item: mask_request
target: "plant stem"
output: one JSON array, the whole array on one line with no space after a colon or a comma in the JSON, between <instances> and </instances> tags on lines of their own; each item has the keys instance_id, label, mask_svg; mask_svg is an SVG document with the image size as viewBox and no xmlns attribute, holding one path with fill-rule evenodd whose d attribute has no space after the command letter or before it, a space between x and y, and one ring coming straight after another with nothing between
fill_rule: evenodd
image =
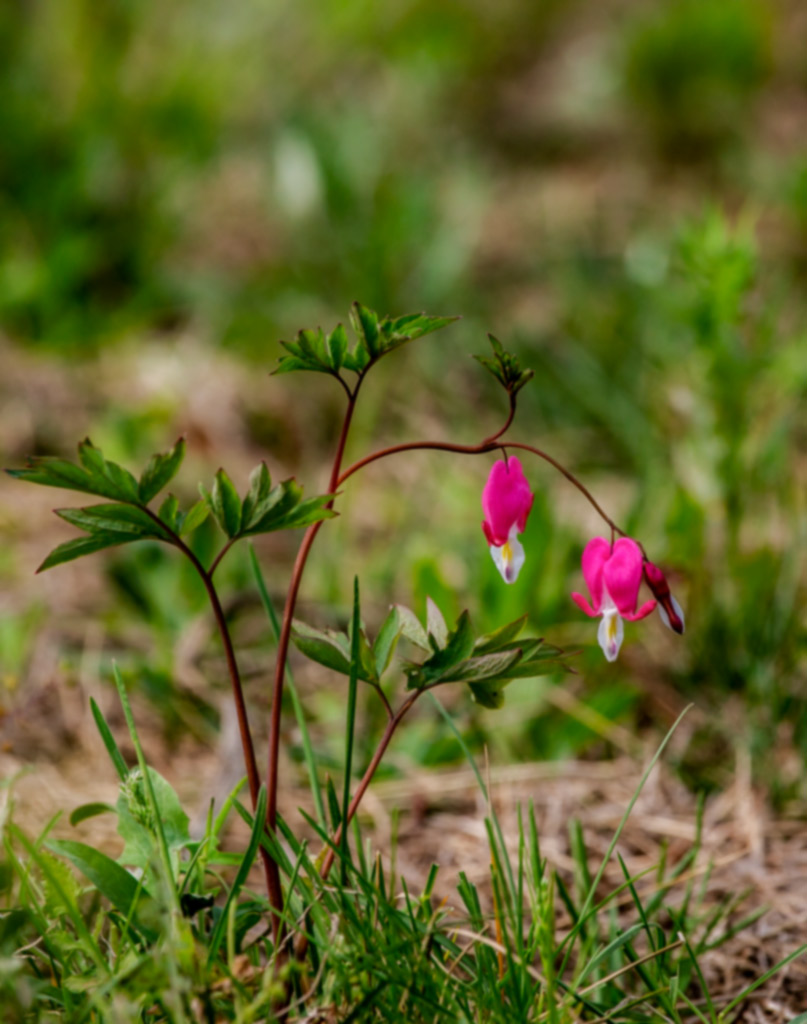
<instances>
[{"instance_id":1,"label":"plant stem","mask_svg":"<svg viewBox=\"0 0 807 1024\"><path fill-rule=\"evenodd\" d=\"M334 835L333 846L329 847L322 862L320 870L320 875L323 880L327 878L333 863L336 849L340 844L343 832L350 823L358 808L387 749L398 726L418 698L427 688L417 691L408 698L388 722L374 754L365 771L348 806L347 814Z\"/></svg>"},{"instance_id":2,"label":"plant stem","mask_svg":"<svg viewBox=\"0 0 807 1024\"><path fill-rule=\"evenodd\" d=\"M210 571L206 570L193 551L175 531L169 529L153 511L145 506L139 506L171 537L171 543L188 558L199 576L206 590L223 646L235 704L241 743L253 812L256 807L261 784L241 679L231 635L218 594L212 579L212 573L218 560L214 564ZM269 855L261 848L268 891L270 886ZM228 549L226 545L222 553Z\"/></svg>"},{"instance_id":3,"label":"plant stem","mask_svg":"<svg viewBox=\"0 0 807 1024\"><path fill-rule=\"evenodd\" d=\"M267 778L267 828L272 833L276 827L277 813L278 779L282 698L285 674L293 617L302 576L311 547L324 521L320 520L308 527L301 543L294 565L284 608L276 659L271 709ZM360 377L353 392L348 391L349 398L333 462L328 491L334 495L326 507L331 508L335 499L340 468L362 378ZM273 859L269 858L267 879L270 903L273 909L273 933L277 949L282 939L282 923L280 915L283 908L283 899L279 868Z\"/></svg>"}]
</instances>

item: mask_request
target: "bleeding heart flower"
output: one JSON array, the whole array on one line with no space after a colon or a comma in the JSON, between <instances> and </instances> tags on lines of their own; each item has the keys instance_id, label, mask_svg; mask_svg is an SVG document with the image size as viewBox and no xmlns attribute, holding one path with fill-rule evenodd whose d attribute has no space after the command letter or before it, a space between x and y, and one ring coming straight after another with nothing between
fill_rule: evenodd
<instances>
[{"instance_id":1,"label":"bleeding heart flower","mask_svg":"<svg viewBox=\"0 0 807 1024\"><path fill-rule=\"evenodd\" d=\"M684 634L685 624L684 614L679 604L670 591L669 585L663 572L659 567L646 560L644 564L644 576L648 585L658 602L658 612L664 624L673 631L679 634Z\"/></svg>"},{"instance_id":2,"label":"bleeding heart flower","mask_svg":"<svg viewBox=\"0 0 807 1024\"><path fill-rule=\"evenodd\" d=\"M643 572L643 557L639 545L630 538L620 538L612 545L602 537L596 537L589 542L582 555L582 572L592 598L592 605L580 593L572 593L572 598L589 617L603 616L598 632L598 641L608 661L613 662L618 655L624 635L623 618L633 621L646 617L656 606L656 600L650 600L636 610L637 600Z\"/></svg>"},{"instance_id":3,"label":"bleeding heart flower","mask_svg":"<svg viewBox=\"0 0 807 1024\"><path fill-rule=\"evenodd\" d=\"M516 536L524 530L533 501L533 495L517 457L511 457L506 461L500 460L494 463L482 493L482 506L485 517L482 528L488 542L493 559L506 583L514 583L525 560L523 547Z\"/></svg>"}]
</instances>

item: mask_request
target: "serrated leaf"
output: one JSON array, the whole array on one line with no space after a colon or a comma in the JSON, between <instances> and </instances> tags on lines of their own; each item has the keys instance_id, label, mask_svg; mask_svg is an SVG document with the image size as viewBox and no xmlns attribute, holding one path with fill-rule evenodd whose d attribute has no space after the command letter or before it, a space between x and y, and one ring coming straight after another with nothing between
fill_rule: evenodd
<instances>
[{"instance_id":1,"label":"serrated leaf","mask_svg":"<svg viewBox=\"0 0 807 1024\"><path fill-rule=\"evenodd\" d=\"M507 643L514 640L522 631L527 620L526 615L512 622L478 638L473 649L476 654L484 654L501 649Z\"/></svg>"},{"instance_id":2,"label":"serrated leaf","mask_svg":"<svg viewBox=\"0 0 807 1024\"><path fill-rule=\"evenodd\" d=\"M180 518L178 500L175 495L169 493L164 499L160 506L158 513L159 518L165 523L168 528L175 532L179 530Z\"/></svg>"},{"instance_id":3,"label":"serrated leaf","mask_svg":"<svg viewBox=\"0 0 807 1024\"><path fill-rule=\"evenodd\" d=\"M236 489L229 477L223 469L219 469L215 476L214 483L208 498L211 511L219 524L227 536L232 539L239 534L241 523L241 502Z\"/></svg>"},{"instance_id":4,"label":"serrated leaf","mask_svg":"<svg viewBox=\"0 0 807 1024\"><path fill-rule=\"evenodd\" d=\"M464 611L458 620L455 629L449 635L447 644L433 653L428 659L418 666L413 666L406 670L408 688L418 688L440 681L447 673L471 654L475 637L468 612Z\"/></svg>"},{"instance_id":5,"label":"serrated leaf","mask_svg":"<svg viewBox=\"0 0 807 1024\"><path fill-rule=\"evenodd\" d=\"M326 339L326 346L328 355L329 363L332 369L337 372L341 369L348 347L348 337L343 324L338 324Z\"/></svg>"},{"instance_id":6,"label":"serrated leaf","mask_svg":"<svg viewBox=\"0 0 807 1024\"><path fill-rule=\"evenodd\" d=\"M427 597L426 605L427 611L427 629L429 634L434 640L438 648L443 649L448 642L449 632L444 618L440 610L431 597Z\"/></svg>"},{"instance_id":7,"label":"serrated leaf","mask_svg":"<svg viewBox=\"0 0 807 1024\"><path fill-rule=\"evenodd\" d=\"M153 455L141 476L138 488L139 498L143 503L147 503L161 491L175 475L181 465L185 452L185 443L184 438L180 438L168 452Z\"/></svg>"},{"instance_id":8,"label":"serrated leaf","mask_svg":"<svg viewBox=\"0 0 807 1024\"><path fill-rule=\"evenodd\" d=\"M181 519L180 534L184 536L192 532L200 526L207 518L210 511L209 506L206 500L202 498L190 507Z\"/></svg>"},{"instance_id":9,"label":"serrated leaf","mask_svg":"<svg viewBox=\"0 0 807 1024\"><path fill-rule=\"evenodd\" d=\"M5 471L12 477L34 483L87 493L127 502L137 502L138 498L136 481L127 471L113 463L107 463L100 451L93 446L88 439L79 445L79 456L83 465L77 465L61 458L48 456L30 458L23 469Z\"/></svg>"},{"instance_id":10,"label":"serrated leaf","mask_svg":"<svg viewBox=\"0 0 807 1024\"><path fill-rule=\"evenodd\" d=\"M522 651L517 649L513 651L499 652L470 657L461 662L440 677L441 681L449 682L453 681L473 683L512 678L509 673L512 669L522 658Z\"/></svg>"},{"instance_id":11,"label":"serrated leaf","mask_svg":"<svg viewBox=\"0 0 807 1024\"><path fill-rule=\"evenodd\" d=\"M55 548L38 567L36 571L38 573L103 549L131 542L138 539L137 535L130 534L98 532L85 537L81 537L64 543Z\"/></svg>"},{"instance_id":12,"label":"serrated leaf","mask_svg":"<svg viewBox=\"0 0 807 1024\"><path fill-rule=\"evenodd\" d=\"M371 358L375 358L381 354L380 336L377 313L355 301L351 306L350 317L352 326L360 342Z\"/></svg>"},{"instance_id":13,"label":"serrated leaf","mask_svg":"<svg viewBox=\"0 0 807 1024\"><path fill-rule=\"evenodd\" d=\"M441 329L460 319L456 316L443 317L429 316L423 313L407 315L393 319L387 318L380 324L380 329L384 339L383 348L385 353L428 334Z\"/></svg>"},{"instance_id":14,"label":"serrated leaf","mask_svg":"<svg viewBox=\"0 0 807 1024\"><path fill-rule=\"evenodd\" d=\"M493 359L476 355L474 358L497 379L512 397L533 377L533 370L522 370L518 358L513 354L506 351L498 340L490 333L488 337L493 351Z\"/></svg>"},{"instance_id":15,"label":"serrated leaf","mask_svg":"<svg viewBox=\"0 0 807 1024\"><path fill-rule=\"evenodd\" d=\"M324 495L301 501L302 489L293 478L274 487L262 504L255 509L250 524L242 528L241 535L245 536L307 526L320 520L335 517L337 513L327 507L333 500L333 495Z\"/></svg>"},{"instance_id":16,"label":"serrated leaf","mask_svg":"<svg viewBox=\"0 0 807 1024\"><path fill-rule=\"evenodd\" d=\"M295 619L292 634L292 639L298 649L312 660L345 675L350 675L351 651L350 640L346 634L319 630ZM360 660L358 678L365 682L375 682L377 677L372 653L365 637L360 637Z\"/></svg>"},{"instance_id":17,"label":"serrated leaf","mask_svg":"<svg viewBox=\"0 0 807 1024\"><path fill-rule=\"evenodd\" d=\"M399 604L393 606L399 613L401 624L401 635L415 645L428 652L432 650L426 630L420 622L414 612L405 606Z\"/></svg>"},{"instance_id":18,"label":"serrated leaf","mask_svg":"<svg viewBox=\"0 0 807 1024\"><path fill-rule=\"evenodd\" d=\"M401 616L397 607L393 606L380 628L373 646L373 652L376 676L380 679L389 666L395 649L402 632Z\"/></svg>"},{"instance_id":19,"label":"serrated leaf","mask_svg":"<svg viewBox=\"0 0 807 1024\"><path fill-rule=\"evenodd\" d=\"M314 635L307 631L303 633L296 628L292 633L292 639L298 649L307 657L316 662L343 674L349 674L350 666L350 660L344 653L340 645L331 638L324 634Z\"/></svg>"},{"instance_id":20,"label":"serrated leaf","mask_svg":"<svg viewBox=\"0 0 807 1024\"><path fill-rule=\"evenodd\" d=\"M271 476L265 462L261 462L250 474L250 487L242 503L241 522L242 531L248 527L256 509L268 496L271 490Z\"/></svg>"},{"instance_id":21,"label":"serrated leaf","mask_svg":"<svg viewBox=\"0 0 807 1024\"><path fill-rule=\"evenodd\" d=\"M101 532L122 534L127 539L150 537L166 540L170 537L161 526L157 523L140 507L123 504L106 504L79 508L65 508L55 510L57 515L69 523L92 534Z\"/></svg>"}]
</instances>

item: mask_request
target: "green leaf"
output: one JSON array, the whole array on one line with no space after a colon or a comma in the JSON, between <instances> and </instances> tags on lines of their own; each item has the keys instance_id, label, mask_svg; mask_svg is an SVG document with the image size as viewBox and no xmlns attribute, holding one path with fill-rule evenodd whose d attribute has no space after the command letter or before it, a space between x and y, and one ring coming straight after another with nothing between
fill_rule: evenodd
<instances>
[{"instance_id":1,"label":"green leaf","mask_svg":"<svg viewBox=\"0 0 807 1024\"><path fill-rule=\"evenodd\" d=\"M343 635L338 639L334 634L318 630L295 619L293 626L292 639L298 649L309 658L314 661L343 674L348 675L350 670L350 658L347 637Z\"/></svg>"},{"instance_id":2,"label":"green leaf","mask_svg":"<svg viewBox=\"0 0 807 1024\"><path fill-rule=\"evenodd\" d=\"M158 516L166 525L170 529L174 532L178 532L181 518L179 510L178 500L175 495L169 493L162 502L158 511Z\"/></svg>"},{"instance_id":3,"label":"green leaf","mask_svg":"<svg viewBox=\"0 0 807 1024\"><path fill-rule=\"evenodd\" d=\"M341 369L348 347L348 337L343 324L338 324L327 338L326 343L327 350L330 367L337 372Z\"/></svg>"},{"instance_id":4,"label":"green leaf","mask_svg":"<svg viewBox=\"0 0 807 1024\"><path fill-rule=\"evenodd\" d=\"M109 804L100 802L95 802L82 805L74 809L70 816L69 820L71 825L75 826L88 819L110 812L115 813L115 808Z\"/></svg>"},{"instance_id":5,"label":"green leaf","mask_svg":"<svg viewBox=\"0 0 807 1024\"><path fill-rule=\"evenodd\" d=\"M124 502L137 503L139 499L137 483L132 475L121 467L104 459L102 454L88 439L80 443L78 450L81 465L77 465L66 460L52 456L30 458L23 469L6 471L13 477L35 483L93 494Z\"/></svg>"},{"instance_id":6,"label":"green leaf","mask_svg":"<svg viewBox=\"0 0 807 1024\"><path fill-rule=\"evenodd\" d=\"M208 499L211 511L221 527L229 538L235 538L239 533L241 525L241 501L231 480L223 469L219 469L215 477L214 484Z\"/></svg>"},{"instance_id":7,"label":"green leaf","mask_svg":"<svg viewBox=\"0 0 807 1024\"><path fill-rule=\"evenodd\" d=\"M432 650L426 631L413 611L405 606L399 604L393 606L398 612L401 624L401 635L416 646L428 652Z\"/></svg>"},{"instance_id":8,"label":"green leaf","mask_svg":"<svg viewBox=\"0 0 807 1024\"><path fill-rule=\"evenodd\" d=\"M137 503L139 499L139 491L137 482L132 474L127 470L115 463L105 459L100 451L88 439L79 444L79 456L82 462L95 477L105 477L115 492L112 496L124 501Z\"/></svg>"},{"instance_id":9,"label":"green leaf","mask_svg":"<svg viewBox=\"0 0 807 1024\"><path fill-rule=\"evenodd\" d=\"M389 666L395 649L402 632L401 616L398 608L393 606L380 628L373 647L373 653L375 664L375 673L379 680Z\"/></svg>"},{"instance_id":10,"label":"green leaf","mask_svg":"<svg viewBox=\"0 0 807 1024\"><path fill-rule=\"evenodd\" d=\"M88 507L56 509L56 514L69 523L92 534L103 533L120 533L124 540L152 537L164 540L170 539L166 531L149 516L147 512L136 506L121 504L105 504Z\"/></svg>"},{"instance_id":11,"label":"green leaf","mask_svg":"<svg viewBox=\"0 0 807 1024\"><path fill-rule=\"evenodd\" d=\"M139 498L143 503L147 503L159 493L175 475L181 465L185 452L185 443L184 438L180 438L168 452L152 456L140 479L138 487Z\"/></svg>"},{"instance_id":12,"label":"green leaf","mask_svg":"<svg viewBox=\"0 0 807 1024\"><path fill-rule=\"evenodd\" d=\"M510 672L513 668L522 659L522 651L517 649L512 651L503 651L467 658L443 674L440 678L443 682L458 681L472 683L479 683L499 679L511 679Z\"/></svg>"},{"instance_id":13,"label":"green leaf","mask_svg":"<svg viewBox=\"0 0 807 1024\"><path fill-rule=\"evenodd\" d=\"M241 521L241 527L242 531L248 528L252 521L255 510L265 502L271 491L271 478L266 462L262 462L250 474L250 487L242 502Z\"/></svg>"},{"instance_id":14,"label":"green leaf","mask_svg":"<svg viewBox=\"0 0 807 1024\"><path fill-rule=\"evenodd\" d=\"M36 571L38 573L103 549L137 540L137 535L107 532L96 532L89 536L82 537L63 543L53 550L40 565Z\"/></svg>"},{"instance_id":15,"label":"green leaf","mask_svg":"<svg viewBox=\"0 0 807 1024\"><path fill-rule=\"evenodd\" d=\"M125 779L129 773L129 769L121 754L110 729L102 713L95 700L91 696L90 705L92 714L102 740L121 780Z\"/></svg>"},{"instance_id":16,"label":"green leaf","mask_svg":"<svg viewBox=\"0 0 807 1024\"><path fill-rule=\"evenodd\" d=\"M411 666L406 670L407 686L411 689L418 689L441 680L446 673L468 657L472 653L474 642L474 635L468 612L464 611L458 620L454 631L450 633L446 645L433 652L431 656L420 665Z\"/></svg>"},{"instance_id":17,"label":"green leaf","mask_svg":"<svg viewBox=\"0 0 807 1024\"><path fill-rule=\"evenodd\" d=\"M380 336L377 313L355 301L351 307L350 315L351 323L360 343L373 360L381 354Z\"/></svg>"},{"instance_id":18,"label":"green leaf","mask_svg":"<svg viewBox=\"0 0 807 1024\"><path fill-rule=\"evenodd\" d=\"M474 356L483 367L490 372L512 397L533 377L533 370L522 370L518 358L505 350L501 344L493 335L489 333L488 337L493 351L493 358Z\"/></svg>"},{"instance_id":19,"label":"green leaf","mask_svg":"<svg viewBox=\"0 0 807 1024\"><path fill-rule=\"evenodd\" d=\"M180 534L184 536L192 532L200 526L208 516L210 510L207 501L203 498L191 506L181 519Z\"/></svg>"},{"instance_id":20,"label":"green leaf","mask_svg":"<svg viewBox=\"0 0 807 1024\"><path fill-rule=\"evenodd\" d=\"M157 906L149 895L135 878L119 864L101 852L81 842L70 840L51 840L46 844L48 848L71 863L119 910L128 918L132 917L134 923L150 942L157 938ZM150 922L144 926L143 921L151 918Z\"/></svg>"},{"instance_id":21,"label":"green leaf","mask_svg":"<svg viewBox=\"0 0 807 1024\"><path fill-rule=\"evenodd\" d=\"M481 706L490 709L498 709L502 707L504 703L504 697L503 690L509 680L504 681L481 683L469 683L472 696L475 702Z\"/></svg>"},{"instance_id":22,"label":"green leaf","mask_svg":"<svg viewBox=\"0 0 807 1024\"><path fill-rule=\"evenodd\" d=\"M144 776L140 769L133 769L122 782L116 808L118 815L118 832L126 844L119 859L119 863L148 870L158 858L158 834L161 826L175 871L181 852L191 840L189 830L189 820L173 787L154 768L148 767L148 774L153 792L159 823L154 817Z\"/></svg>"},{"instance_id":23,"label":"green leaf","mask_svg":"<svg viewBox=\"0 0 807 1024\"><path fill-rule=\"evenodd\" d=\"M345 633L319 630L295 619L293 625L292 639L298 649L312 660L345 675L350 675L350 661L351 641ZM366 639L363 635L360 639L360 653L359 678L366 682L376 682L376 674L374 660Z\"/></svg>"},{"instance_id":24,"label":"green leaf","mask_svg":"<svg viewBox=\"0 0 807 1024\"><path fill-rule=\"evenodd\" d=\"M427 597L427 627L428 633L435 641L437 648L442 649L447 645L449 637L449 632L443 616L441 612L431 597Z\"/></svg>"},{"instance_id":25,"label":"green leaf","mask_svg":"<svg viewBox=\"0 0 807 1024\"><path fill-rule=\"evenodd\" d=\"M475 643L474 650L475 654L483 654L499 649L508 642L515 639L523 629L527 619L526 615L490 633L479 637Z\"/></svg>"},{"instance_id":26,"label":"green leaf","mask_svg":"<svg viewBox=\"0 0 807 1024\"><path fill-rule=\"evenodd\" d=\"M421 313L403 316L395 319L386 318L380 325L380 330L383 337L383 351L386 353L406 343L443 328L460 319L456 316L442 317L434 317Z\"/></svg>"}]
</instances>

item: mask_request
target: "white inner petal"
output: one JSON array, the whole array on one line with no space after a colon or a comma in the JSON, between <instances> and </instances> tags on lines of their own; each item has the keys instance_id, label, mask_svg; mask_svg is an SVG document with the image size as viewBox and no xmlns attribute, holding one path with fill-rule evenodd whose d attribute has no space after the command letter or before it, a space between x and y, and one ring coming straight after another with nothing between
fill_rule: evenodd
<instances>
[{"instance_id":1,"label":"white inner petal","mask_svg":"<svg viewBox=\"0 0 807 1024\"><path fill-rule=\"evenodd\" d=\"M621 617L611 601L611 607L604 607L601 621L598 630L598 641L607 660L611 662L616 661L624 636L624 625Z\"/></svg>"},{"instance_id":2,"label":"white inner petal","mask_svg":"<svg viewBox=\"0 0 807 1024\"><path fill-rule=\"evenodd\" d=\"M683 628L685 625L685 621L684 614L679 603L677 601L674 596L670 595L670 599L674 610L679 618ZM672 630L672 628L668 614L661 603L657 603L657 608L661 619L665 626Z\"/></svg>"},{"instance_id":3,"label":"white inner petal","mask_svg":"<svg viewBox=\"0 0 807 1024\"><path fill-rule=\"evenodd\" d=\"M515 524L510 530L508 540L501 546L490 545L491 555L502 577L507 584L515 582L525 561L525 555L523 547L518 538Z\"/></svg>"}]
</instances>

